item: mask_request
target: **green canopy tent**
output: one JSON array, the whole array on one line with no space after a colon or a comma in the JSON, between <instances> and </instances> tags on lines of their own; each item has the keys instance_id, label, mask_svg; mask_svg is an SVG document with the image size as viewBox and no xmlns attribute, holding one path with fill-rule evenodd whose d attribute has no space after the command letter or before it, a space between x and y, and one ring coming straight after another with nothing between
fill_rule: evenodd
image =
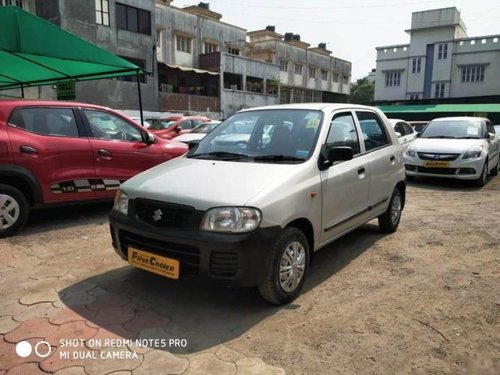
<instances>
[{"instance_id":1,"label":"green canopy tent","mask_svg":"<svg viewBox=\"0 0 500 375\"><path fill-rule=\"evenodd\" d=\"M20 89L24 98L24 88L34 86L49 85L65 81L78 81L91 80L121 76L136 75L137 79L140 112L142 121L142 101L139 80L139 75L145 73L143 69L130 62L92 44L60 28L45 20L14 6L1 6L0 11L0 23L2 27L0 34L0 90Z\"/></svg>"}]
</instances>

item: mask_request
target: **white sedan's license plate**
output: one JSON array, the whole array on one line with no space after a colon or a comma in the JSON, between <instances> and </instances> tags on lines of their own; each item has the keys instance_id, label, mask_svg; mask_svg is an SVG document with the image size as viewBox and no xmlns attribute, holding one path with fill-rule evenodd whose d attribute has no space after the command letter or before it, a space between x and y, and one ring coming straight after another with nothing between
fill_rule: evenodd
<instances>
[{"instance_id":1,"label":"white sedan's license plate","mask_svg":"<svg viewBox=\"0 0 500 375\"><path fill-rule=\"evenodd\" d=\"M425 161L424 163L424 167L429 168L445 168L449 167L449 162L447 161Z\"/></svg>"}]
</instances>

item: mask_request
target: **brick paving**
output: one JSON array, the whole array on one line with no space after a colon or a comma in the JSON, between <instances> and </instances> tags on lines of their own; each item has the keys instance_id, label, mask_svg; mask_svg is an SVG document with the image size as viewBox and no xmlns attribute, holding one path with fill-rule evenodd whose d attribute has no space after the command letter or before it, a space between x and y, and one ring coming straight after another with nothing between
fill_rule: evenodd
<instances>
[{"instance_id":1,"label":"brick paving","mask_svg":"<svg viewBox=\"0 0 500 375\"><path fill-rule=\"evenodd\" d=\"M204 340L199 334L173 325L169 316L150 309L142 308L127 296L115 293L109 293L93 284L82 282L69 292L59 285L57 293L51 286L44 290L41 286L51 284L44 282L35 286L36 293L27 293L20 298L5 299L0 306L0 375L23 374L92 375L96 374L130 375L155 374L238 374L285 374L284 370L269 365L258 358L250 358L221 344L208 349L196 344ZM166 339L179 336L179 332L190 344L188 349L177 349L175 354L154 340ZM22 341L30 343L33 351L26 357L20 357L16 352L16 344ZM138 347L135 339L141 340L142 344ZM37 280L29 278L28 284ZM34 351L37 349L42 358Z\"/></svg>"}]
</instances>

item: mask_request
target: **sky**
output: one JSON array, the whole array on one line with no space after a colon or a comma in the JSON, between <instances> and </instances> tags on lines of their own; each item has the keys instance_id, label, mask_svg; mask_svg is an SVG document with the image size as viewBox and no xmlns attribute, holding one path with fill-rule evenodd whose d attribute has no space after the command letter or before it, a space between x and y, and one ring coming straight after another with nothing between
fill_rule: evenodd
<instances>
[{"instance_id":1,"label":"sky","mask_svg":"<svg viewBox=\"0 0 500 375\"><path fill-rule=\"evenodd\" d=\"M222 21L239 26L251 31L264 29L268 25L274 25L277 32L283 35L287 32L292 32L301 36L301 40L315 46L322 42L327 42L327 49L331 50L333 56L350 61L352 65L352 81L366 76L376 65L376 47L409 43L409 35L403 31L410 28L412 12L449 7L455 7L461 12L461 16L467 28L468 37L500 34L500 0L336 0L208 0L202 2L209 2L211 10L222 14ZM172 5L179 7L198 4L200 1L174 0Z\"/></svg>"}]
</instances>

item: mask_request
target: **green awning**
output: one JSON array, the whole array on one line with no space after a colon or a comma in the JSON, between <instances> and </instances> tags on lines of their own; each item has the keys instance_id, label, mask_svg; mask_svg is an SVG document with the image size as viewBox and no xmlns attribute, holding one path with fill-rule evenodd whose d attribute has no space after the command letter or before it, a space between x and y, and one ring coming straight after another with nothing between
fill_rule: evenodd
<instances>
[{"instance_id":1,"label":"green awning","mask_svg":"<svg viewBox=\"0 0 500 375\"><path fill-rule=\"evenodd\" d=\"M144 70L130 62L96 46L60 28L45 20L14 6L0 6L0 24L2 25L0 35L0 90L51 84L62 81L72 81L89 80L136 74Z\"/></svg>"},{"instance_id":2,"label":"green awning","mask_svg":"<svg viewBox=\"0 0 500 375\"><path fill-rule=\"evenodd\" d=\"M385 113L455 113L500 113L500 104L437 104L435 105L383 105L377 106Z\"/></svg>"}]
</instances>

